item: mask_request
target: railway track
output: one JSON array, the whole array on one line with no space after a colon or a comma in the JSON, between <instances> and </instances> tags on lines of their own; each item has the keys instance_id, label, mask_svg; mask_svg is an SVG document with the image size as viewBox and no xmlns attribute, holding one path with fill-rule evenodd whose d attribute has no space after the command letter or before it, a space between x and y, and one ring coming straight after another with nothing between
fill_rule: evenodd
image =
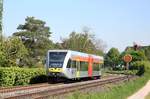
<instances>
[{"instance_id":1,"label":"railway track","mask_svg":"<svg viewBox=\"0 0 150 99\"><path fill-rule=\"evenodd\" d=\"M28 90L38 88L52 86L62 84L61 82L59 83L53 84L43 83L35 84L23 86L19 86L5 87L0 87L0 93L6 93L15 91ZM114 77L116 75L106 75L108 76L103 76L102 78Z\"/></svg>"},{"instance_id":2,"label":"railway track","mask_svg":"<svg viewBox=\"0 0 150 99\"><path fill-rule=\"evenodd\" d=\"M50 97L51 96L57 96L68 93L73 92L77 90L83 90L89 88L100 86L103 86L107 84L119 82L128 80L134 77L132 76L118 76L120 77L116 76L118 77L110 77L98 80L94 80L90 81L81 82L66 84L54 86L51 86L39 87L40 89L33 90L31 87L30 90L32 90L32 91L26 90L21 90L25 93L17 93L17 94L12 91L13 92L9 92L14 95L6 95L4 96L3 94L3 98L8 99L46 99Z\"/></svg>"},{"instance_id":3,"label":"railway track","mask_svg":"<svg viewBox=\"0 0 150 99\"><path fill-rule=\"evenodd\" d=\"M6 93L20 90L24 90L29 89L41 87L45 87L49 85L48 83L43 83L39 84L35 84L24 86L20 86L8 87L4 87L0 88L0 93Z\"/></svg>"}]
</instances>

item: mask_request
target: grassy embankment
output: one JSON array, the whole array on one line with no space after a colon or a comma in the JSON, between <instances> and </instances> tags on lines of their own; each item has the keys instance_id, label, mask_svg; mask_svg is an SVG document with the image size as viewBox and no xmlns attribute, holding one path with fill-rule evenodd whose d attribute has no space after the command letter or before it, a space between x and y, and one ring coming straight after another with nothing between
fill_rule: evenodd
<instances>
[{"instance_id":1,"label":"grassy embankment","mask_svg":"<svg viewBox=\"0 0 150 99\"><path fill-rule=\"evenodd\" d=\"M150 70L149 66L150 68L150 64L149 62L145 62L147 63L144 63L145 69L146 70L144 74L145 75L143 75L135 80L134 80L127 82L124 83L116 86L114 86L105 91L101 92L92 93L92 90L91 93L86 94L82 94L79 92L77 92L67 98L72 99L125 99L129 96L131 95L139 89L146 84L146 83L150 78Z\"/></svg>"},{"instance_id":2,"label":"grassy embankment","mask_svg":"<svg viewBox=\"0 0 150 99\"><path fill-rule=\"evenodd\" d=\"M150 93L144 98L146 99L150 99Z\"/></svg>"}]
</instances>

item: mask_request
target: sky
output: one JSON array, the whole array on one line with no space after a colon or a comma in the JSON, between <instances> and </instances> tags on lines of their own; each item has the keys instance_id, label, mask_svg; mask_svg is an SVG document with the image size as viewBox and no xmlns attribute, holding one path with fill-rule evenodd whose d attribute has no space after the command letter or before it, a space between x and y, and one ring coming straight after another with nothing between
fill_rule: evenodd
<instances>
[{"instance_id":1,"label":"sky","mask_svg":"<svg viewBox=\"0 0 150 99\"><path fill-rule=\"evenodd\" d=\"M124 50L126 46L132 46L135 41L137 44L145 46L146 45L150 45L150 0L4 0L3 24L3 32L5 36L11 36L14 32L19 31L16 29L19 24L24 24L25 22L25 18L28 16L33 16L38 19L40 19L46 22L46 25L50 27L52 29L49 31L53 32L50 39L51 39L55 42L59 42L61 37L62 38L68 37L68 36L72 31L81 32L83 28L85 26L90 28L92 33L94 34L97 39L101 39L106 43L107 47L106 51L107 51L111 48L114 47L119 49L119 51L123 51Z\"/></svg>"}]
</instances>

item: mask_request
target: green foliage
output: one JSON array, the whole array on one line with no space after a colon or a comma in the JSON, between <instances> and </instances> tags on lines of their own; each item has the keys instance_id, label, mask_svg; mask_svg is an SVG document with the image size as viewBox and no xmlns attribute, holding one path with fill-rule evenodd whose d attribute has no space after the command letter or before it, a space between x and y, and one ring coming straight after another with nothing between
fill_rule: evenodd
<instances>
[{"instance_id":1,"label":"green foliage","mask_svg":"<svg viewBox=\"0 0 150 99\"><path fill-rule=\"evenodd\" d=\"M115 70L110 70L106 71L107 73L118 74L132 75L136 75L140 76L144 74L146 70L149 70L150 68L150 62L146 61L134 61L136 62L132 62L130 65L129 70L117 70L113 71Z\"/></svg>"},{"instance_id":2,"label":"green foliage","mask_svg":"<svg viewBox=\"0 0 150 99\"><path fill-rule=\"evenodd\" d=\"M72 32L69 37L62 40L62 43L57 43L55 44L49 39L51 35L50 28L46 26L46 22L42 21L43 20L36 19L33 17L27 17L24 24L20 24L17 29L20 31L13 33L13 36L10 38L4 41L4 43L2 47L0 47L0 49L3 49L0 52L0 58L1 58L0 62L0 66L5 67L9 66L13 66L26 67L24 66L33 67L44 67L44 62L46 54L46 52L50 49L67 49L79 51L92 54L103 55L103 51L105 47L105 45L102 40L98 39L95 38L93 34L92 36L87 29L85 30L81 33Z\"/></svg>"},{"instance_id":3,"label":"green foliage","mask_svg":"<svg viewBox=\"0 0 150 99\"><path fill-rule=\"evenodd\" d=\"M150 69L150 62L146 61L135 61L137 62L133 62L131 65L130 69L137 70L139 71L136 73L136 74L140 76L144 74L145 71Z\"/></svg>"},{"instance_id":4,"label":"green foliage","mask_svg":"<svg viewBox=\"0 0 150 99\"><path fill-rule=\"evenodd\" d=\"M41 79L36 77L38 76L39 77L46 74L45 71L45 70L38 68L30 69L25 68L21 69L16 69L15 73L16 72L15 84L13 85L25 85L33 83L36 83L35 80L38 81L35 79L39 79L38 83L40 80ZM45 77L45 82L46 80L46 75Z\"/></svg>"},{"instance_id":5,"label":"green foliage","mask_svg":"<svg viewBox=\"0 0 150 99\"><path fill-rule=\"evenodd\" d=\"M20 39L16 37L12 37L7 39L4 41L4 39L2 44L1 42L1 46L0 49L1 49L0 54L1 59L0 64L1 67L13 66L17 66L17 65L21 66L21 63L20 65L19 61L18 62L17 64L16 60L19 60L21 61L23 59L28 55L28 51L27 50Z\"/></svg>"},{"instance_id":6,"label":"green foliage","mask_svg":"<svg viewBox=\"0 0 150 99\"><path fill-rule=\"evenodd\" d=\"M47 24L43 21L38 19L36 19L33 17L28 17L24 20L27 22L23 25L19 25L17 29L21 30L25 30L23 31L22 31L14 33L14 35L18 36L22 36L20 37L25 36L23 37L36 39L40 38L38 39L43 38L49 38L51 34L51 32L49 32L50 28L44 25Z\"/></svg>"},{"instance_id":7,"label":"green foliage","mask_svg":"<svg viewBox=\"0 0 150 99\"><path fill-rule=\"evenodd\" d=\"M15 75L17 74L14 73L14 69L12 68L0 68L0 86L12 86L14 84L15 80Z\"/></svg>"},{"instance_id":8,"label":"green foliage","mask_svg":"<svg viewBox=\"0 0 150 99\"><path fill-rule=\"evenodd\" d=\"M91 33L86 32L80 33L72 32L69 36L69 38L65 38L63 39L61 44L58 44L57 42L56 46L62 49L68 49L82 52L94 54L101 55L103 54L103 52L102 48L101 48L97 46L102 44L102 42L99 42L99 44L96 44L93 39L95 39L94 35L89 34ZM103 47L102 45L101 47Z\"/></svg>"},{"instance_id":9,"label":"green foliage","mask_svg":"<svg viewBox=\"0 0 150 99\"><path fill-rule=\"evenodd\" d=\"M111 71L107 71L107 73L114 74L118 74L131 75L136 75L138 71L139 70L121 70L113 71L115 70Z\"/></svg>"},{"instance_id":10,"label":"green foliage","mask_svg":"<svg viewBox=\"0 0 150 99\"><path fill-rule=\"evenodd\" d=\"M47 79L45 70L41 68L31 68L33 69L29 68L31 69L25 68L8 68L4 67L6 68L0 68L0 86L6 86L21 85L26 85L36 83L45 82Z\"/></svg>"},{"instance_id":11,"label":"green foliage","mask_svg":"<svg viewBox=\"0 0 150 99\"><path fill-rule=\"evenodd\" d=\"M121 55L121 59L124 55L128 54L132 55L132 62L139 61L143 61L147 60L146 56L145 55L144 50L136 50L138 51L130 50L126 50L128 51L124 51Z\"/></svg>"},{"instance_id":12,"label":"green foliage","mask_svg":"<svg viewBox=\"0 0 150 99\"><path fill-rule=\"evenodd\" d=\"M1 50L3 50L2 41L2 19L3 5L3 0L0 0L0 67L2 63L3 64L4 64L5 58L4 52Z\"/></svg>"},{"instance_id":13,"label":"green foliage","mask_svg":"<svg viewBox=\"0 0 150 99\"><path fill-rule=\"evenodd\" d=\"M20 37L23 43L28 50L29 54L28 58L24 59L22 63L25 65L28 64L26 65L34 66L36 62L37 63L42 63L43 59L44 61L45 55L48 49L52 49L53 48L53 44L51 40L49 40L50 34L51 36L50 28L44 25L47 24L43 21L38 19L36 19L33 17L27 17L25 20L25 24L21 25L19 25L17 29L21 31L17 32L16 32L12 35Z\"/></svg>"},{"instance_id":14,"label":"green foliage","mask_svg":"<svg viewBox=\"0 0 150 99\"><path fill-rule=\"evenodd\" d=\"M137 61L147 61L147 58L145 54L144 50L136 50L136 51L130 48L127 49L127 50L121 53L120 58L121 59L120 63L126 65L126 64L123 59L123 58L126 54L130 54L132 57L132 61L128 64L131 64ZM138 70L134 67L132 66L131 66L128 68L133 70L134 69ZM142 70L142 65L141 68Z\"/></svg>"},{"instance_id":15,"label":"green foliage","mask_svg":"<svg viewBox=\"0 0 150 99\"><path fill-rule=\"evenodd\" d=\"M135 80L127 82L117 86L110 88L108 91L100 93L100 94L97 93L92 96L96 96L95 95L98 97L93 99L127 99L127 97L131 95L136 91L138 90L136 89L139 89L147 82L148 78L148 76L140 78L139 78Z\"/></svg>"},{"instance_id":16,"label":"green foliage","mask_svg":"<svg viewBox=\"0 0 150 99\"><path fill-rule=\"evenodd\" d=\"M5 66L6 60L7 62L6 57L6 53L4 53L4 47L1 41L0 43L0 67L3 66Z\"/></svg>"},{"instance_id":17,"label":"green foliage","mask_svg":"<svg viewBox=\"0 0 150 99\"><path fill-rule=\"evenodd\" d=\"M145 51L145 55L150 62L150 46L143 51Z\"/></svg>"},{"instance_id":18,"label":"green foliage","mask_svg":"<svg viewBox=\"0 0 150 99\"><path fill-rule=\"evenodd\" d=\"M114 68L118 65L119 65L120 59L120 54L117 48L111 48L108 52L105 57L105 61L104 59L105 63L104 61L105 66L110 66Z\"/></svg>"},{"instance_id":19,"label":"green foliage","mask_svg":"<svg viewBox=\"0 0 150 99\"><path fill-rule=\"evenodd\" d=\"M133 53L138 52L140 52L142 55L141 54L142 58L145 58L146 56L146 60L147 58L150 62L150 46L136 46L139 48L129 47L127 48L125 52L128 53L130 53L135 52ZM135 51L135 49L136 49L136 50ZM143 54L144 54L145 55L143 55Z\"/></svg>"}]
</instances>

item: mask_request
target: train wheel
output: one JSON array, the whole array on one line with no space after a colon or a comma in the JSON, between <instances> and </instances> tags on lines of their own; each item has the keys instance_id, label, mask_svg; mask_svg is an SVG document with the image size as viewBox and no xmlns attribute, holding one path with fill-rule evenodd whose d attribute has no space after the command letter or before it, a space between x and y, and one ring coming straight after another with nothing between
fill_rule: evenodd
<instances>
[{"instance_id":1,"label":"train wheel","mask_svg":"<svg viewBox=\"0 0 150 99\"><path fill-rule=\"evenodd\" d=\"M102 77L100 76L96 76L97 79L100 79Z\"/></svg>"},{"instance_id":2,"label":"train wheel","mask_svg":"<svg viewBox=\"0 0 150 99\"><path fill-rule=\"evenodd\" d=\"M93 76L94 80L98 79L96 75L94 78Z\"/></svg>"},{"instance_id":3,"label":"train wheel","mask_svg":"<svg viewBox=\"0 0 150 99\"><path fill-rule=\"evenodd\" d=\"M57 78L55 77L48 77L48 83L53 84L57 82Z\"/></svg>"}]
</instances>

